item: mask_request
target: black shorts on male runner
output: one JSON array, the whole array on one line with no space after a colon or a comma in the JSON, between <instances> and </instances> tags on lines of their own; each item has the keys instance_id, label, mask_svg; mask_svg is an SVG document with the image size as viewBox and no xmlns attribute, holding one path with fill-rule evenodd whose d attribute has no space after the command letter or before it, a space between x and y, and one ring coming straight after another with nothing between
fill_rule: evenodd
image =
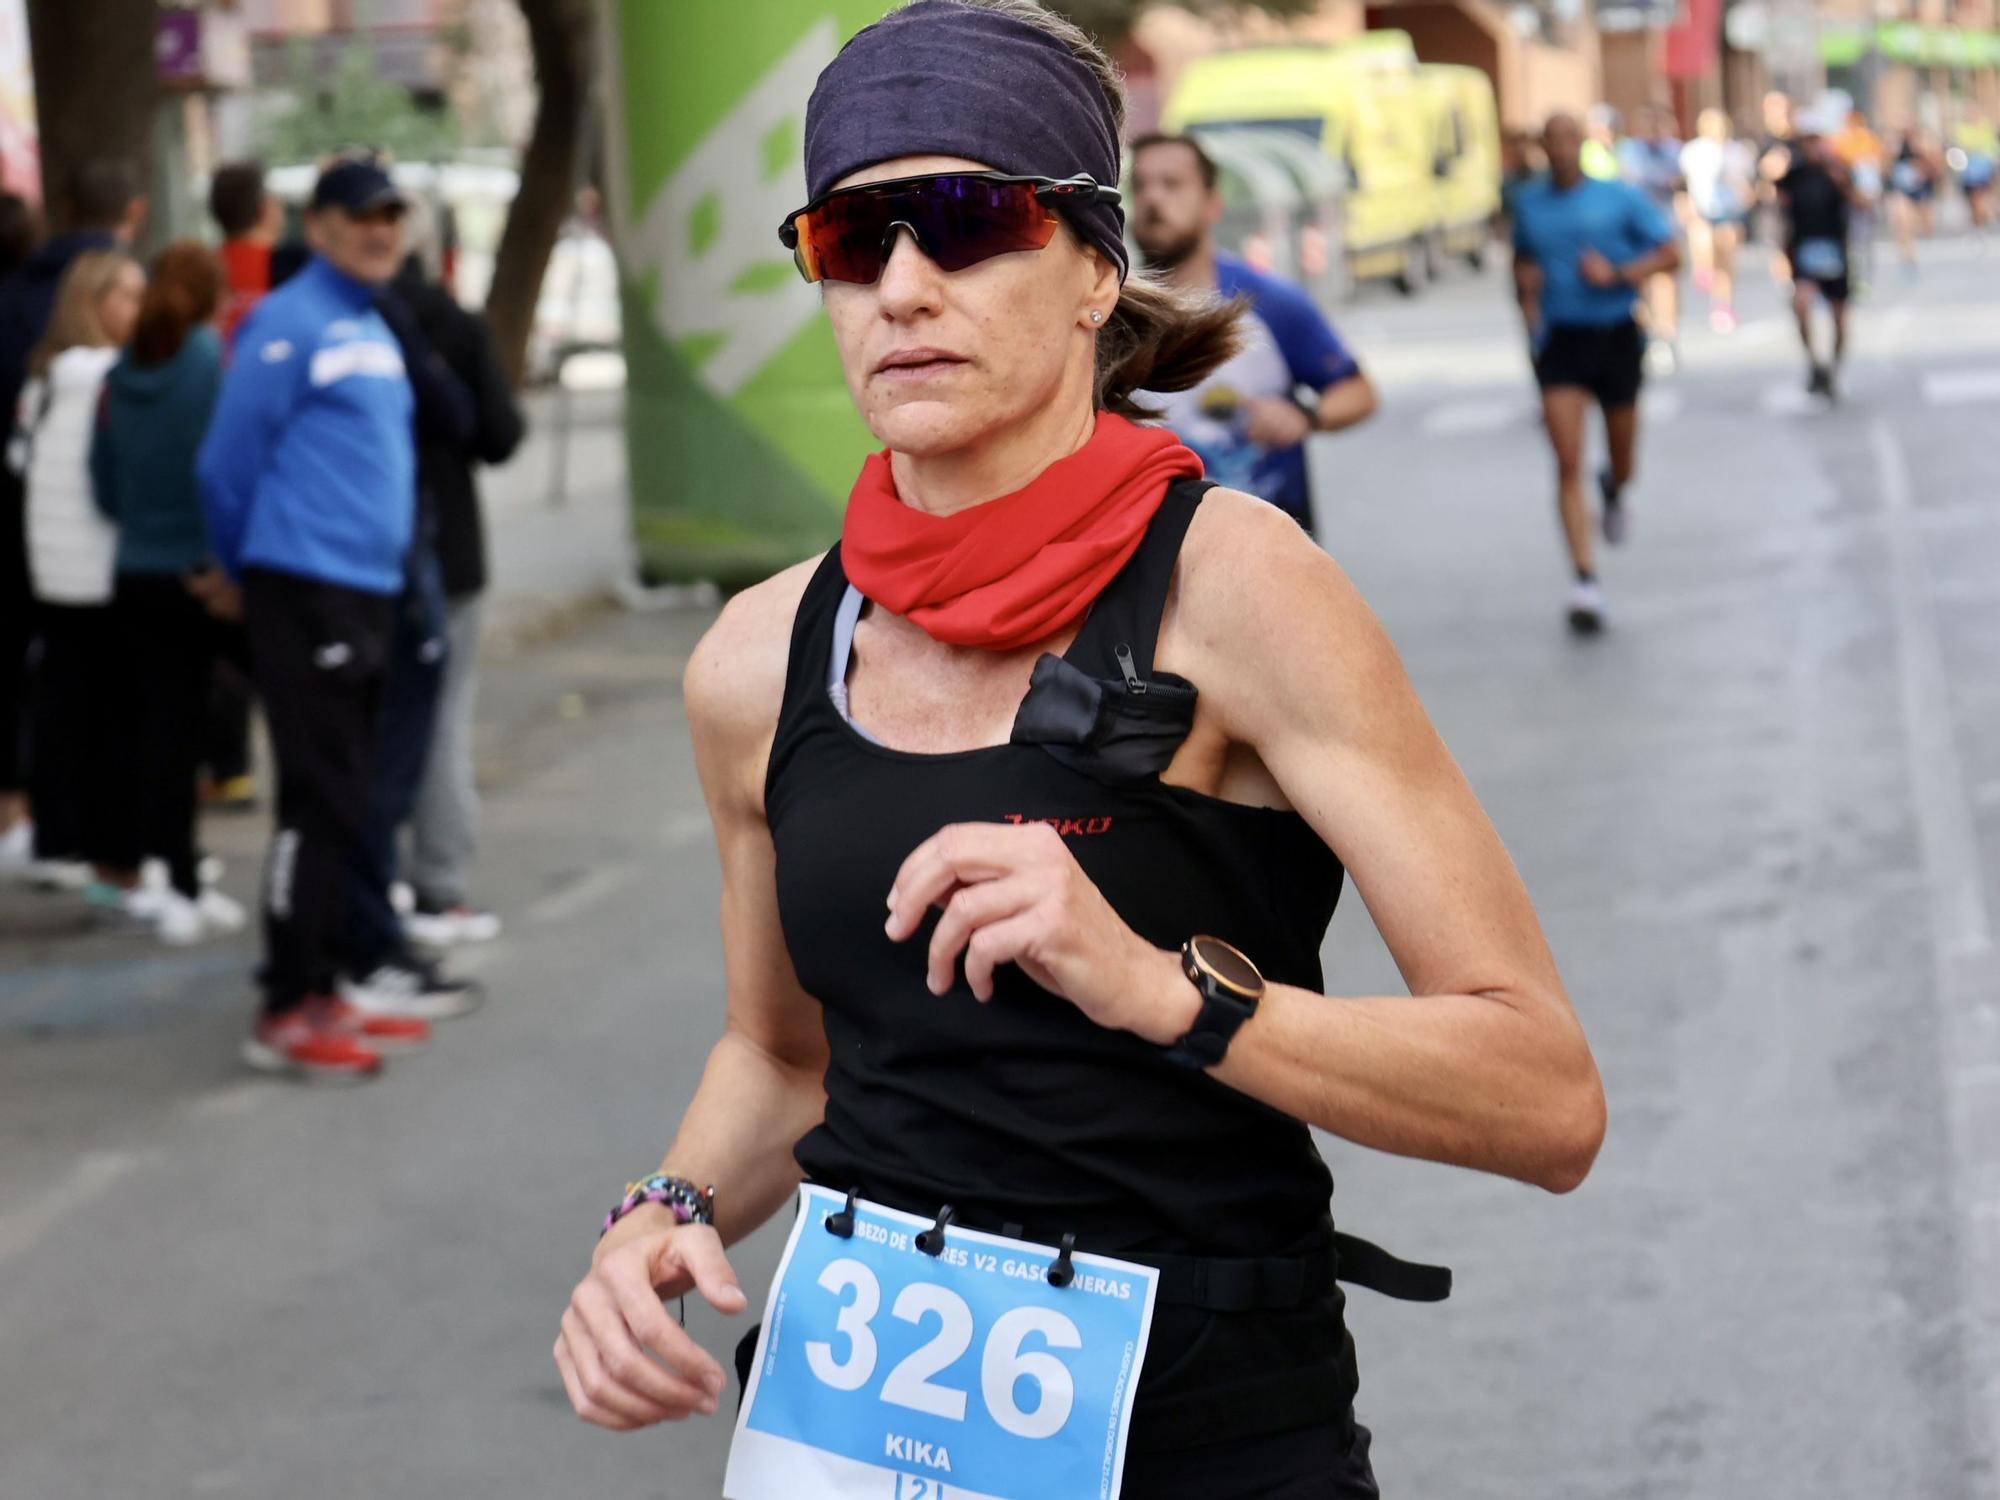
<instances>
[{"instance_id":1,"label":"black shorts on male runner","mask_svg":"<svg viewBox=\"0 0 2000 1500\"><path fill-rule=\"evenodd\" d=\"M1611 326L1557 325L1550 328L1534 364L1538 385L1543 391L1559 387L1583 388L1608 412L1635 406L1643 380L1645 337L1636 322L1628 320Z\"/></svg>"},{"instance_id":2,"label":"black shorts on male runner","mask_svg":"<svg viewBox=\"0 0 2000 1500\"><path fill-rule=\"evenodd\" d=\"M1846 303L1850 298L1850 270L1845 244L1839 245L1837 253L1838 270L1834 270L1834 251L1822 250L1818 253L1827 257L1823 263L1815 258L1812 247L1794 238L1786 246L1795 282L1815 287L1829 303Z\"/></svg>"}]
</instances>

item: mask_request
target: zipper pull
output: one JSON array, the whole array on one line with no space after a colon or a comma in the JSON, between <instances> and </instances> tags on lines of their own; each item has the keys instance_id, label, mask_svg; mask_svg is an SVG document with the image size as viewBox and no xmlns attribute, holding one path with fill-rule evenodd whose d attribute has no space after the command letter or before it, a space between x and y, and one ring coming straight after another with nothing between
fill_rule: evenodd
<instances>
[{"instance_id":1,"label":"zipper pull","mask_svg":"<svg viewBox=\"0 0 2000 1500\"><path fill-rule=\"evenodd\" d=\"M1128 692L1135 696L1144 696L1148 690L1148 684L1140 678L1136 671L1135 661L1130 646L1124 643L1120 643L1115 647L1114 654L1123 675Z\"/></svg>"}]
</instances>

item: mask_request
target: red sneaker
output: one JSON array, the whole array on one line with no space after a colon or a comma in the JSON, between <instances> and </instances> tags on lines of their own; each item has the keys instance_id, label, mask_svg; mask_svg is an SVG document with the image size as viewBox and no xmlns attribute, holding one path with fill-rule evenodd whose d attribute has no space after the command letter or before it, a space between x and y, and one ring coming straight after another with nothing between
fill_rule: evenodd
<instances>
[{"instance_id":1,"label":"red sneaker","mask_svg":"<svg viewBox=\"0 0 2000 1500\"><path fill-rule=\"evenodd\" d=\"M317 1081L356 1082L373 1078L384 1065L381 1055L346 1032L331 1026L310 1006L300 1006L278 1015L261 1017L241 1046L243 1060L257 1070Z\"/></svg>"},{"instance_id":2,"label":"red sneaker","mask_svg":"<svg viewBox=\"0 0 2000 1500\"><path fill-rule=\"evenodd\" d=\"M379 1044L414 1045L428 1041L431 1034L429 1023L421 1018L365 1010L338 996L329 996L317 1000L316 1008L325 1025L337 1033Z\"/></svg>"}]
</instances>

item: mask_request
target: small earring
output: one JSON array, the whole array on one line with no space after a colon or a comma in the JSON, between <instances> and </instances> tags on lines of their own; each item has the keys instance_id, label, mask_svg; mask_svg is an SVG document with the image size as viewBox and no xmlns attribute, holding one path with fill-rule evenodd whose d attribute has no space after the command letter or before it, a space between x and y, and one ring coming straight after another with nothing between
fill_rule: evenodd
<instances>
[{"instance_id":1,"label":"small earring","mask_svg":"<svg viewBox=\"0 0 2000 1500\"><path fill-rule=\"evenodd\" d=\"M1093 324L1101 324L1105 315L1101 310L1093 309L1090 314L1091 320Z\"/></svg>"}]
</instances>

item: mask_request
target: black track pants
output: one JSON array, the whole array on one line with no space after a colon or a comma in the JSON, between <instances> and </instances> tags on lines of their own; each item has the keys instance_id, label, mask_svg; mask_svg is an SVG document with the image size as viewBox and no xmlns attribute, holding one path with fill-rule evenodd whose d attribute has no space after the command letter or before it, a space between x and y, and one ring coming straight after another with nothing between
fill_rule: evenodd
<instances>
[{"instance_id":1,"label":"black track pants","mask_svg":"<svg viewBox=\"0 0 2000 1500\"><path fill-rule=\"evenodd\" d=\"M263 703L278 773L277 816L264 882L266 1014L280 1013L309 996L333 991L342 953L349 872L368 814L379 704L385 678L392 599L266 570L249 570L244 577L245 616L258 695Z\"/></svg>"}]
</instances>

